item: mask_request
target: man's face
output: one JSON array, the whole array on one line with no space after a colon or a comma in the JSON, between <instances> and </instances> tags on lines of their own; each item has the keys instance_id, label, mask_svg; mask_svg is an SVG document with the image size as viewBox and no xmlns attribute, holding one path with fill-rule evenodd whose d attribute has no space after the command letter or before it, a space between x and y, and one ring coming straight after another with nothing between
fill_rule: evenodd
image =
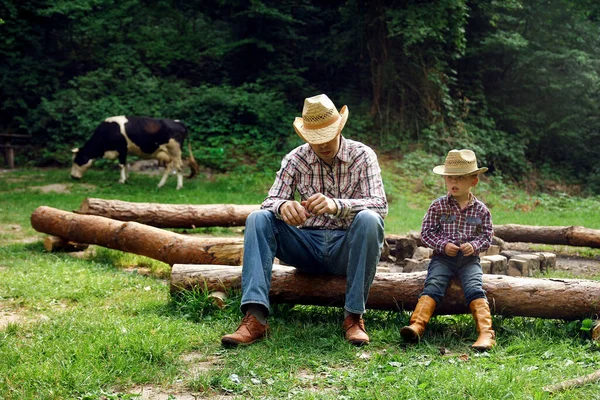
<instances>
[{"instance_id":1,"label":"man's face","mask_svg":"<svg viewBox=\"0 0 600 400\"><path fill-rule=\"evenodd\" d=\"M340 134L338 133L335 138L328 142L320 144L309 144L313 150L322 160L328 164L331 164L340 147Z\"/></svg>"}]
</instances>

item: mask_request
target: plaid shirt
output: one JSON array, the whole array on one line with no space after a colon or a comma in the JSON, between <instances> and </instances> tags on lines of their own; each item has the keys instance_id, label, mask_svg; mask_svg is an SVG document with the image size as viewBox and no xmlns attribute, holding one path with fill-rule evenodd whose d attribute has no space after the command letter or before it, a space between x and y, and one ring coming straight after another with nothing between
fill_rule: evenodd
<instances>
[{"instance_id":1,"label":"plaid shirt","mask_svg":"<svg viewBox=\"0 0 600 400\"><path fill-rule=\"evenodd\" d=\"M449 194L433 201L424 217L421 232L421 240L428 246L434 250L435 254L445 254L444 249L447 243L451 242L458 246L464 243L471 243L477 255L490 247L493 236L493 230L491 214L486 205L471 194L468 205L464 209L460 209L458 202Z\"/></svg>"},{"instance_id":2,"label":"plaid shirt","mask_svg":"<svg viewBox=\"0 0 600 400\"><path fill-rule=\"evenodd\" d=\"M339 150L333 161L331 166L322 161L314 152L309 144L300 145L285 156L277 173L275 181L261 207L271 211L280 219L279 208L285 202L293 199L297 190L302 201L317 193L321 193L335 201L338 211L335 215L327 214L308 217L301 228L336 229L348 229L358 211L370 209L378 213L383 219L387 215L388 207L377 157L373 150L360 142L346 139L342 136Z\"/></svg>"}]
</instances>

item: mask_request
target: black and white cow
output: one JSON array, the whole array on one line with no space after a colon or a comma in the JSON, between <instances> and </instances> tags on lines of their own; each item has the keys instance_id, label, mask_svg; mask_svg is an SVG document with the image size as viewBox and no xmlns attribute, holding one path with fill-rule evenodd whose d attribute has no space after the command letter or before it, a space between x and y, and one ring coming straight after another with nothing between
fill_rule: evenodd
<instances>
[{"instance_id":1,"label":"black and white cow","mask_svg":"<svg viewBox=\"0 0 600 400\"><path fill-rule=\"evenodd\" d=\"M71 171L71 177L79 180L97 158L118 159L121 172L119 183L125 183L128 177L127 168L127 155L131 154L145 158L153 158L166 166L165 171L158 185L159 189L164 185L171 171L175 170L177 174L177 190L183 186L183 175L182 148L187 135L187 129L183 123L175 120L128 116L114 116L106 119L97 127L91 138L87 140L81 149L73 149L74 156ZM199 168L192 154L191 147L188 142L191 172L188 179L198 174Z\"/></svg>"}]
</instances>

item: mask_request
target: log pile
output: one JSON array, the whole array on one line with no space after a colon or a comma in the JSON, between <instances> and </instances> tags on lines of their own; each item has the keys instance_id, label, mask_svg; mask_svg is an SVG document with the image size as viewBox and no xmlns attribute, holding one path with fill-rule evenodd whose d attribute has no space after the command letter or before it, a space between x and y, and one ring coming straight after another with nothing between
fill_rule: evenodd
<instances>
[{"instance_id":1,"label":"log pile","mask_svg":"<svg viewBox=\"0 0 600 400\"><path fill-rule=\"evenodd\" d=\"M32 225L36 230L53 235L44 241L47 251L56 251L70 248L74 250L79 246L94 244L150 257L171 265L178 263L191 263L233 265L240 265L243 255L243 238L221 238L201 239L175 233L133 221L123 222L121 219L140 219L146 221L151 218L155 225L164 225L166 220L171 221L167 225L175 225L175 220L179 218L178 226L186 226L181 211L186 210L192 214L191 208L163 204L165 208L173 207L176 212L168 213L161 212L161 206L148 203L130 203L113 200L109 201L88 198L84 200L78 213L71 213L47 207L40 207L33 212L31 219ZM378 268L378 272L414 272L427 269L431 250L423 247L418 234L403 235L387 235L385 248L380 261L396 262ZM499 246L492 246L486 255L482 257L482 265L484 273L517 276L533 276L537 271L544 272L554 266L555 256L550 253L540 253L533 255L500 253ZM238 223L246 218L252 207L242 206L237 215L236 219L216 218L224 223ZM119 220L102 216L88 214L99 214L102 208L106 208L105 214L120 218ZM220 212L226 209L218 205L216 215L225 216ZM165 219L163 215L170 215L172 218Z\"/></svg>"},{"instance_id":2,"label":"log pile","mask_svg":"<svg viewBox=\"0 0 600 400\"><path fill-rule=\"evenodd\" d=\"M51 235L44 243L48 251L93 244L150 257L173 266L172 271L171 291L175 294L183 290L199 287L213 292L239 288L241 284L241 267L243 252L243 238L200 238L176 233L133 221L122 221L102 216L68 212L41 205L31 216L32 228ZM504 252L498 247L491 250L493 254L484 256L482 264L489 274L484 275L484 284L494 314L547 318L578 319L600 315L600 282L582 280L529 278L532 273L551 268L554 254L540 253L534 257ZM308 275L297 272L294 268L275 265L270 296L274 302L341 306L344 300L345 277L322 275ZM368 308L395 310L413 310L423 286L425 272L398 274L378 269L368 302ZM422 248L418 235L410 234L406 236L386 235L389 251L384 253L384 258L395 261L408 255L426 258L428 250ZM460 285L453 281L443 302L436 311L440 314L468 313ZM85 200L81 210L99 209L101 202ZM163 224L163 219L155 216L154 220L157 225ZM118 202L109 206L117 211ZM499 273L525 277L500 276ZM239 220L227 219L231 225ZM247 209L239 213L252 212Z\"/></svg>"}]
</instances>

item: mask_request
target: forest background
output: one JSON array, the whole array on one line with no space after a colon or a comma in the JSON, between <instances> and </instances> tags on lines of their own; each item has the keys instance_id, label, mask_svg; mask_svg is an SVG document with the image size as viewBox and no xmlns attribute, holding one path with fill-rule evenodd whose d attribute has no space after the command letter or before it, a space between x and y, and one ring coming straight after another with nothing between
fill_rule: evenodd
<instances>
[{"instance_id":1,"label":"forest background","mask_svg":"<svg viewBox=\"0 0 600 400\"><path fill-rule=\"evenodd\" d=\"M415 150L441 155L453 148L471 147L491 172L518 181L531 175L563 180L580 186L583 194L600 194L600 122L598 115L600 56L600 3L593 0L488 0L388 1L334 0L325 2L310 0L118 0L0 0L0 131L32 135L33 151L18 153L18 163L39 166L70 164L70 148L82 145L102 119L115 115L139 115L180 119L189 127L196 160L219 171L277 169L281 156L301 142L292 129L293 116L300 116L303 98L326 92L339 108L346 103L351 113L344 135L368 143L379 152L398 157Z\"/></svg>"}]
</instances>

